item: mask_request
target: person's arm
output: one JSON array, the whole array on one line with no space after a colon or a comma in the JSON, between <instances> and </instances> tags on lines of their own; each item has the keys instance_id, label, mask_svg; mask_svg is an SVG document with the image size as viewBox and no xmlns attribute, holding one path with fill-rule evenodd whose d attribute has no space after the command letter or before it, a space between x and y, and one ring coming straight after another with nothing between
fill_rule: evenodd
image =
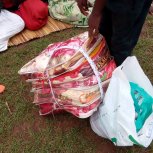
<instances>
[{"instance_id":1,"label":"person's arm","mask_svg":"<svg viewBox=\"0 0 153 153\"><path fill-rule=\"evenodd\" d=\"M98 35L99 31L99 27L102 16L102 12L106 4L107 0L95 0L95 3L91 14L89 18L88 25L89 23L89 37L96 37Z\"/></svg>"},{"instance_id":2,"label":"person's arm","mask_svg":"<svg viewBox=\"0 0 153 153\"><path fill-rule=\"evenodd\" d=\"M95 0L94 6L93 9L92 14L99 14L97 15L101 14L104 8L107 1L108 0Z\"/></svg>"}]
</instances>

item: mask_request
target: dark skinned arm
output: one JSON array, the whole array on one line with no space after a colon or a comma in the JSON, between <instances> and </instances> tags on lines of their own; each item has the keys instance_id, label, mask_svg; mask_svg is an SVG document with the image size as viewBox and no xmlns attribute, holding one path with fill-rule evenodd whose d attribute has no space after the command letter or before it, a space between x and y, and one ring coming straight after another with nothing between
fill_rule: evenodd
<instances>
[{"instance_id":1,"label":"dark skinned arm","mask_svg":"<svg viewBox=\"0 0 153 153\"><path fill-rule=\"evenodd\" d=\"M89 18L88 25L89 23L89 37L96 37L99 33L99 27L102 16L102 12L106 4L107 0L96 0L91 14Z\"/></svg>"}]
</instances>

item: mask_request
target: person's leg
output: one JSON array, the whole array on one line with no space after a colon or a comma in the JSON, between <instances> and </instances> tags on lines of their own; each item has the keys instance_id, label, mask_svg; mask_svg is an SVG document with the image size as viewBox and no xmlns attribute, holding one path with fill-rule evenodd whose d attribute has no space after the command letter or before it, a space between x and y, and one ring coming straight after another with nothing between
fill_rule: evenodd
<instances>
[{"instance_id":1,"label":"person's leg","mask_svg":"<svg viewBox=\"0 0 153 153\"><path fill-rule=\"evenodd\" d=\"M99 28L100 35L101 33L105 38L109 48L111 45L112 30L112 20L111 13L106 7L103 12L103 15Z\"/></svg>"},{"instance_id":2,"label":"person's leg","mask_svg":"<svg viewBox=\"0 0 153 153\"><path fill-rule=\"evenodd\" d=\"M118 12L112 13L112 27L113 31L112 34L111 43L110 47L111 53L114 57L117 64L118 65L120 65L127 57L131 55L132 51L135 46L137 42L143 25L148 12L149 8L151 4L152 0L136 0L134 4L129 11L121 13L122 12L116 13Z\"/></svg>"}]
</instances>

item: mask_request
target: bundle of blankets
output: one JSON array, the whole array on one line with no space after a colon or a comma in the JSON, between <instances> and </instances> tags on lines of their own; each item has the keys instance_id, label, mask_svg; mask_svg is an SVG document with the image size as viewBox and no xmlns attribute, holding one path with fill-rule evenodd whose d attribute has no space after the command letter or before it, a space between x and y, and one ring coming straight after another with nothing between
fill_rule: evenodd
<instances>
[{"instance_id":1,"label":"bundle of blankets","mask_svg":"<svg viewBox=\"0 0 153 153\"><path fill-rule=\"evenodd\" d=\"M19 74L28 82L32 82L32 92L34 92L34 103L39 106L40 110L40 115L45 115L63 110L67 111L80 118L85 118L91 116L96 109L102 101L103 95L107 88L108 83L113 71L116 67L114 60L110 55L104 38L100 35L95 39L89 39L87 31L64 42L60 42L49 45L46 49L35 58L29 62L24 66L20 69Z\"/></svg>"}]
</instances>

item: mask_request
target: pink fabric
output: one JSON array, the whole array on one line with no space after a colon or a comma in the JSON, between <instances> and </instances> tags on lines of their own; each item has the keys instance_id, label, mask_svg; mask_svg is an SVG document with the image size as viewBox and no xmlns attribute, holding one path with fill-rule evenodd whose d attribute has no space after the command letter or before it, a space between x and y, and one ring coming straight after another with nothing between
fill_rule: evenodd
<instances>
[{"instance_id":1,"label":"pink fabric","mask_svg":"<svg viewBox=\"0 0 153 153\"><path fill-rule=\"evenodd\" d=\"M68 40L64 42L55 43L49 46L38 56L34 59L28 63L21 69L19 73L27 80L32 81L32 90L34 93L34 103L40 107L40 115L46 115L58 110L65 110L69 112L78 117L83 118L89 117L97 108L101 102L100 93L98 84L97 79L89 63L85 59L83 55L78 51L80 47L84 49L90 57L95 64L99 73L100 78L103 82L102 87L105 93L108 85L109 84L105 82L112 76L113 71L116 67L114 60L110 55L104 38L100 37L96 40L93 41L90 47L87 47L88 41L88 33L86 32Z\"/></svg>"}]
</instances>

